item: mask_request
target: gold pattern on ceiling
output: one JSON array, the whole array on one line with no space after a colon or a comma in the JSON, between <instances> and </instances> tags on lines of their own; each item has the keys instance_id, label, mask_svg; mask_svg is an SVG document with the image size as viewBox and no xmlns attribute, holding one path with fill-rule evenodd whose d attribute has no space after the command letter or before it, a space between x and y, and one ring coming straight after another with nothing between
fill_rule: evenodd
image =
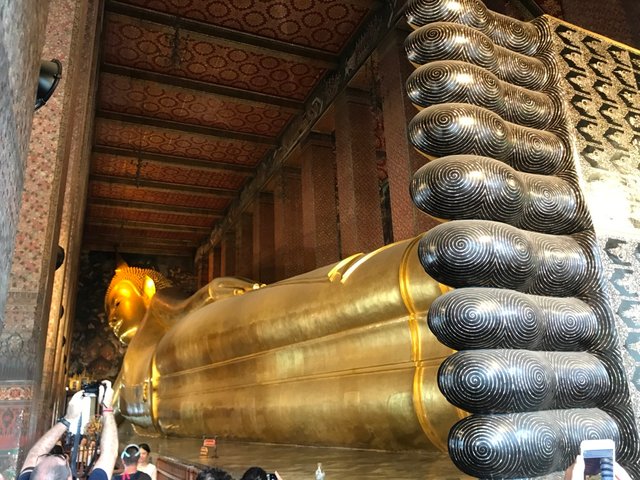
<instances>
[{"instance_id":1,"label":"gold pattern on ceiling","mask_svg":"<svg viewBox=\"0 0 640 480\"><path fill-rule=\"evenodd\" d=\"M340 67L341 55L380 7L381 2L362 0L341 1L295 0L289 2L185 0L106 0L103 21L91 171L84 236L84 249L190 255L207 239L216 223L224 217L229 207L254 176L259 165L275 153L288 126L305 111L305 103L322 80Z\"/></svg>"}]
</instances>

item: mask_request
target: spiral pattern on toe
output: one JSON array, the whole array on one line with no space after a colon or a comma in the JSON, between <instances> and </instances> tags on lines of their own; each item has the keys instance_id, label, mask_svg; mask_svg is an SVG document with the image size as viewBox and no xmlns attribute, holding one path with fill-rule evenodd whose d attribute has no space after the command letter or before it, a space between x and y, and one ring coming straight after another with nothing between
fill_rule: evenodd
<instances>
[{"instance_id":1,"label":"spiral pattern on toe","mask_svg":"<svg viewBox=\"0 0 640 480\"><path fill-rule=\"evenodd\" d=\"M549 352L545 354L552 369L556 373L557 383L557 389L555 393L555 408L587 408L601 405L610 392L611 384L605 365L596 357L587 353L571 353Z\"/></svg>"},{"instance_id":2,"label":"spiral pattern on toe","mask_svg":"<svg viewBox=\"0 0 640 480\"><path fill-rule=\"evenodd\" d=\"M586 408L598 406L609 392L610 384L605 366L593 355L586 353L562 352L535 352L524 350L462 350L447 358L441 366L438 375L439 387L449 402L471 413L500 413L532 411L553 408Z\"/></svg>"},{"instance_id":3,"label":"spiral pattern on toe","mask_svg":"<svg viewBox=\"0 0 640 480\"><path fill-rule=\"evenodd\" d=\"M439 60L457 60L467 62L488 70L503 81L532 90L541 90L551 81L550 73L543 62L534 57L529 57L506 49L494 44L490 38L479 31L464 25L453 23L438 22L421 27L410 34L405 41L405 48L409 61L416 65L422 65Z\"/></svg>"},{"instance_id":4,"label":"spiral pattern on toe","mask_svg":"<svg viewBox=\"0 0 640 480\"><path fill-rule=\"evenodd\" d=\"M485 415L472 415L460 421L451 429L448 442L450 456L457 467L467 474L480 478L526 478L541 475L567 467L568 463L565 459L573 458L578 451L580 442L584 439L610 438L617 442L619 438L619 431L616 423L610 416L598 409L578 409L574 410L551 410L539 412Z\"/></svg>"},{"instance_id":5,"label":"spiral pattern on toe","mask_svg":"<svg viewBox=\"0 0 640 480\"><path fill-rule=\"evenodd\" d=\"M495 43L514 51L525 54L532 55L543 46L548 35L544 35L535 26L491 11L479 0L459 0L453 5L449 0L410 0L407 5L406 14L408 23L415 28L439 21L460 23L481 31L492 38Z\"/></svg>"},{"instance_id":6,"label":"spiral pattern on toe","mask_svg":"<svg viewBox=\"0 0 640 480\"><path fill-rule=\"evenodd\" d=\"M464 103L452 103L428 107L418 113L411 121L408 128L409 139L416 148L427 155L438 157L451 155L470 154L484 156L503 161L519 171L542 174L553 174L564 170L570 161L562 141L552 133L523 127L504 121L501 117L487 109Z\"/></svg>"},{"instance_id":7,"label":"spiral pattern on toe","mask_svg":"<svg viewBox=\"0 0 640 480\"><path fill-rule=\"evenodd\" d=\"M557 380L551 367L545 359L542 353L523 350L469 350L455 353L443 362L438 373L438 386L449 402L471 413L496 413L537 410L552 407Z\"/></svg>"},{"instance_id":8,"label":"spiral pattern on toe","mask_svg":"<svg viewBox=\"0 0 640 480\"><path fill-rule=\"evenodd\" d=\"M529 230L547 233L562 234L572 233L585 227L586 218L575 214L581 206L575 188L566 181L556 177L520 173L503 163L487 157L468 155L450 155L427 163L414 174L410 187L410 194L415 205L421 210L437 218L457 220L462 219L483 219L503 222Z\"/></svg>"},{"instance_id":9,"label":"spiral pattern on toe","mask_svg":"<svg viewBox=\"0 0 640 480\"><path fill-rule=\"evenodd\" d=\"M523 231L501 223L477 220L463 220L439 225L426 233L419 242L419 256L422 266L429 275L440 282L455 288L481 286L511 289L533 294L555 296L573 296L581 287L581 281L590 274L585 253L579 243L570 236L555 236Z\"/></svg>"},{"instance_id":10,"label":"spiral pattern on toe","mask_svg":"<svg viewBox=\"0 0 640 480\"><path fill-rule=\"evenodd\" d=\"M433 301L428 313L428 326L440 342L455 350L499 348L541 350L561 350L570 351L583 349L593 345L599 333L598 322L594 312L583 302L574 298L558 298L529 295L511 290L488 288L462 288L451 291Z\"/></svg>"},{"instance_id":11,"label":"spiral pattern on toe","mask_svg":"<svg viewBox=\"0 0 640 480\"><path fill-rule=\"evenodd\" d=\"M539 129L547 128L558 123L557 102L548 95L512 85L502 81L486 69L462 61L450 60L448 61L435 61L419 67L410 75L406 83L408 96L415 105L423 107L444 103L468 103L488 109L510 122Z\"/></svg>"}]
</instances>

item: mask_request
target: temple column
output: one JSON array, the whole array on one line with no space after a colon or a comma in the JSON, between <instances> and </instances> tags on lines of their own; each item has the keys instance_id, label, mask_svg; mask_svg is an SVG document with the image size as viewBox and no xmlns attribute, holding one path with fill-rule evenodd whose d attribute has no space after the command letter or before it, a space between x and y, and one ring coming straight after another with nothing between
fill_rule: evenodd
<instances>
[{"instance_id":1,"label":"temple column","mask_svg":"<svg viewBox=\"0 0 640 480\"><path fill-rule=\"evenodd\" d=\"M273 194L268 192L260 192L255 202L253 220L253 271L252 278L262 283L272 283L275 279L275 257L274 234L274 201Z\"/></svg>"},{"instance_id":2,"label":"temple column","mask_svg":"<svg viewBox=\"0 0 640 480\"><path fill-rule=\"evenodd\" d=\"M379 61L378 69L379 73L382 103L389 189L390 195L393 236L395 242L423 233L439 223L415 207L408 191L414 172L428 161L408 141L408 127L410 120L419 112L409 101L406 91L405 83L413 68L408 61L403 46L407 33L395 30L387 42L378 49L377 53Z\"/></svg>"},{"instance_id":3,"label":"temple column","mask_svg":"<svg viewBox=\"0 0 640 480\"><path fill-rule=\"evenodd\" d=\"M241 277L252 278L253 272L253 223L252 214L248 213L242 213L236 225L236 275Z\"/></svg>"},{"instance_id":4,"label":"temple column","mask_svg":"<svg viewBox=\"0 0 640 480\"><path fill-rule=\"evenodd\" d=\"M221 257L220 276L234 276L236 267L235 260L236 244L235 246L236 236L234 230L229 230L224 235L221 244Z\"/></svg>"},{"instance_id":5,"label":"temple column","mask_svg":"<svg viewBox=\"0 0 640 480\"><path fill-rule=\"evenodd\" d=\"M207 277L209 283L214 277L214 266L215 256L214 251L215 250L211 249L208 254L207 257Z\"/></svg>"},{"instance_id":6,"label":"temple column","mask_svg":"<svg viewBox=\"0 0 640 480\"><path fill-rule=\"evenodd\" d=\"M206 276L206 271L204 267L204 263L203 259L200 259L195 262L196 278L196 288L199 289L203 286L203 280L205 274Z\"/></svg>"},{"instance_id":7,"label":"temple column","mask_svg":"<svg viewBox=\"0 0 640 480\"><path fill-rule=\"evenodd\" d=\"M90 25L92 12L98 2L78 2L74 0L52 0L48 2L8 2L9 8L0 8L11 22L19 21L23 14L39 18L49 3L45 45L40 57L49 60L57 57L63 64L62 78L54 94L45 106L34 115L23 187L20 212L10 277L9 291L4 312L4 327L0 335L0 377L2 384L3 415L12 416L11 434L22 454L50 424L45 424L52 414L40 411L42 399L52 395L52 378L55 345L61 340L59 333L62 327L58 322L64 292L58 291L55 306L52 302L55 265L69 158L73 155L72 142L74 133L83 138L88 125L81 123L87 113L78 115L78 109L86 108L87 96L85 72L87 58L92 56L93 43L85 44L87 27L95 29L96 25ZM9 110L25 108L33 109L33 90L31 79L23 78L21 83L12 85L30 101L10 106ZM52 326L50 349L44 366L49 317L53 310L57 318ZM3 438L3 444L11 443L11 439ZM25 10L20 9L17 4L24 4ZM18 57L23 55L23 51L16 51ZM65 281L61 280L59 284L61 289ZM32 51L27 45L24 52Z\"/></svg>"},{"instance_id":8,"label":"temple column","mask_svg":"<svg viewBox=\"0 0 640 480\"><path fill-rule=\"evenodd\" d=\"M299 168L283 167L277 175L274 193L274 239L276 266L276 279L281 280L304 272L301 200L302 195L301 188L301 177Z\"/></svg>"},{"instance_id":9,"label":"temple column","mask_svg":"<svg viewBox=\"0 0 640 480\"><path fill-rule=\"evenodd\" d=\"M211 279L213 279L221 276L221 262L222 264L221 255L221 246L216 246L211 249L210 255L212 259L212 264Z\"/></svg>"},{"instance_id":10,"label":"temple column","mask_svg":"<svg viewBox=\"0 0 640 480\"><path fill-rule=\"evenodd\" d=\"M336 192L336 163L333 140L331 136L311 133L302 147L302 218L304 253L304 268L306 272L323 265L331 264L338 261L340 257Z\"/></svg>"},{"instance_id":11,"label":"temple column","mask_svg":"<svg viewBox=\"0 0 640 480\"><path fill-rule=\"evenodd\" d=\"M341 256L345 257L360 252L368 252L383 246L382 219L380 201L375 134L375 118L370 107L370 93L349 89L338 96L336 103L335 123L338 199L340 226Z\"/></svg>"}]
</instances>

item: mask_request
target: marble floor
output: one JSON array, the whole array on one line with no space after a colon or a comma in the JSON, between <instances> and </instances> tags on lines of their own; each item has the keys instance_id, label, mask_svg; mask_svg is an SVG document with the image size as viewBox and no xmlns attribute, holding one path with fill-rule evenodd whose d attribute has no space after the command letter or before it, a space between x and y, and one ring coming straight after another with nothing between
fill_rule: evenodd
<instances>
[{"instance_id":1,"label":"marble floor","mask_svg":"<svg viewBox=\"0 0 640 480\"><path fill-rule=\"evenodd\" d=\"M121 446L131 443L147 442L152 450L152 455L161 455L180 459L190 464L201 464L215 466L225 469L235 478L239 479L247 468L254 465L260 466L271 473L276 469L285 480L312 480L318 462L322 462L326 475L326 480L362 480L368 478L407 480L448 480L471 479L454 466L446 454L422 452L392 452L316 447L290 446L234 442L222 440L218 442L218 458L207 458L198 456L202 440L197 439L144 437L135 434L129 425L123 424L120 428L119 433Z\"/></svg>"}]
</instances>

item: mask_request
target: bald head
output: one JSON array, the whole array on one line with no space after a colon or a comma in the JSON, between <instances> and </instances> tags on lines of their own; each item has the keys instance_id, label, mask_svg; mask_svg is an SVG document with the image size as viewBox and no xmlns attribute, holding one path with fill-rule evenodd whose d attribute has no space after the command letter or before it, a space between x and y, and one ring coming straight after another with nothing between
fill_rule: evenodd
<instances>
[{"instance_id":1,"label":"bald head","mask_svg":"<svg viewBox=\"0 0 640 480\"><path fill-rule=\"evenodd\" d=\"M30 480L72 480L71 470L67 462L62 458L58 456L43 456L38 462L31 475Z\"/></svg>"}]
</instances>

